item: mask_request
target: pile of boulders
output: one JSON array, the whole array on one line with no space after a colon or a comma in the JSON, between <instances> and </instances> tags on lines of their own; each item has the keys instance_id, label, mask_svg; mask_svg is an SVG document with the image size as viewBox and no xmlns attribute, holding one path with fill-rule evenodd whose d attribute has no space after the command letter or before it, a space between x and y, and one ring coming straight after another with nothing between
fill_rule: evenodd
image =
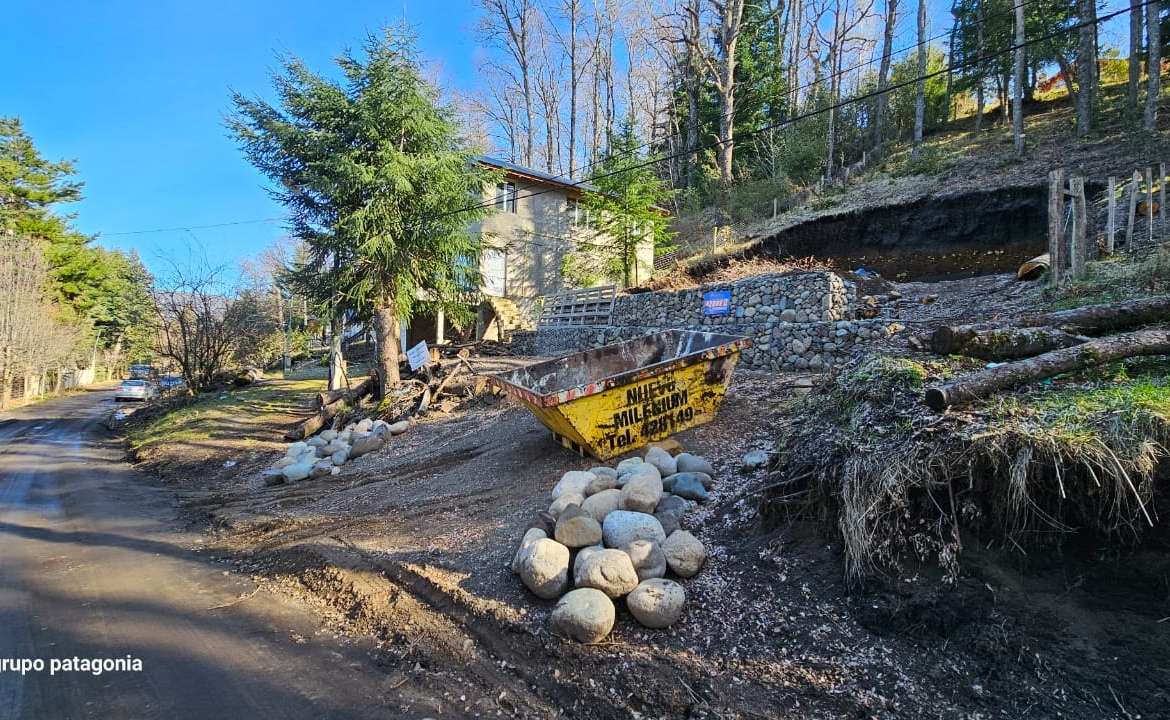
<instances>
[{"instance_id":1,"label":"pile of boulders","mask_svg":"<svg viewBox=\"0 0 1170 720\"><path fill-rule=\"evenodd\" d=\"M714 481L714 468L704 458L684 452L673 455L661 446L650 446L644 458L635 457L620 462L616 466L566 472L552 490L550 507L525 534L510 566L532 592L543 599L559 599L549 619L551 632L583 642L597 642L609 635L615 620L615 600L625 597L626 608L640 624L650 628L664 628L680 620L685 604L685 589L667 574L686 579L698 573L707 557L705 546L682 526L685 510L706 499Z\"/></svg>"},{"instance_id":2,"label":"pile of boulders","mask_svg":"<svg viewBox=\"0 0 1170 720\"><path fill-rule=\"evenodd\" d=\"M368 418L348 425L341 430L328 429L305 441L294 442L288 448L285 455L263 473L264 481L268 486L339 474L341 466L353 459L382 448L390 437L405 433L410 427L410 421L405 420L390 424L382 420L372 420Z\"/></svg>"}]
</instances>

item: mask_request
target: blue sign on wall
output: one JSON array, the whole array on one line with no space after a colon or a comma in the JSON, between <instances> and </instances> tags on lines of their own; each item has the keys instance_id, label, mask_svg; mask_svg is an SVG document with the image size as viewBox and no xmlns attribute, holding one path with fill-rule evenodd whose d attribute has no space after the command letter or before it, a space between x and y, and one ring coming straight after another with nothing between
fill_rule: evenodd
<instances>
[{"instance_id":1,"label":"blue sign on wall","mask_svg":"<svg viewBox=\"0 0 1170 720\"><path fill-rule=\"evenodd\" d=\"M708 316L717 315L727 315L730 311L732 290L714 290L703 293L703 313Z\"/></svg>"}]
</instances>

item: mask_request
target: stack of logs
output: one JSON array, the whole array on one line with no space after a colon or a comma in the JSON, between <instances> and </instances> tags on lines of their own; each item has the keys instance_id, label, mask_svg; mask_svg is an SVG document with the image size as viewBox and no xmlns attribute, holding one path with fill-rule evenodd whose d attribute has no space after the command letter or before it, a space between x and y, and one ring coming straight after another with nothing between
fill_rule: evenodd
<instances>
[{"instance_id":1,"label":"stack of logs","mask_svg":"<svg viewBox=\"0 0 1170 720\"><path fill-rule=\"evenodd\" d=\"M940 327L930 337L930 350L942 354L958 354L1003 363L990 365L984 370L926 391L925 400L934 410L987 397L1003 389L1130 357L1170 355L1170 333L1165 324L1170 322L1170 295L1088 306L1038 315L1005 325L978 324Z\"/></svg>"},{"instance_id":2,"label":"stack of logs","mask_svg":"<svg viewBox=\"0 0 1170 720\"><path fill-rule=\"evenodd\" d=\"M425 415L429 412L449 412L466 399L481 396L490 391L486 377L475 373L467 359L469 353L463 348L452 361L437 359L437 353L432 354L432 361L401 380L400 384L388 393L382 414L392 422ZM285 436L289 441L303 440L334 424L339 413L346 408L356 407L366 396L376 396L379 388L376 371L352 388L319 393L316 398L317 412L288 431Z\"/></svg>"}]
</instances>

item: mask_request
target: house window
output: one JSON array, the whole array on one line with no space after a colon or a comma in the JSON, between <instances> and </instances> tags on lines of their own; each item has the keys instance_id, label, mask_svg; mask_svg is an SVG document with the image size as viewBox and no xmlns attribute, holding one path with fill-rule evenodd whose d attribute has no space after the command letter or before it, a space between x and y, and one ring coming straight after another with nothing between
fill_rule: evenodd
<instances>
[{"instance_id":1,"label":"house window","mask_svg":"<svg viewBox=\"0 0 1170 720\"><path fill-rule=\"evenodd\" d=\"M501 182L496 185L495 207L506 212L516 213L517 209L517 199L516 184L509 182Z\"/></svg>"},{"instance_id":2,"label":"house window","mask_svg":"<svg viewBox=\"0 0 1170 720\"><path fill-rule=\"evenodd\" d=\"M589 216L588 209L582 206L578 198L568 198L566 208L572 227L579 227L588 224Z\"/></svg>"}]
</instances>

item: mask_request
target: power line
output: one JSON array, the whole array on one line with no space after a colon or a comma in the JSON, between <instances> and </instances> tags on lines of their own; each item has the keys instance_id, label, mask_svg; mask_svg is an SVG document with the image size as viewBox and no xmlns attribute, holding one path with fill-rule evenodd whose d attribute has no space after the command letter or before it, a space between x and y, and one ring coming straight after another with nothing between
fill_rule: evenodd
<instances>
[{"instance_id":1,"label":"power line","mask_svg":"<svg viewBox=\"0 0 1170 720\"><path fill-rule=\"evenodd\" d=\"M142 230L127 231L108 233L99 233L104 237L137 235L167 232L190 232L194 230L210 229L226 227L274 222L283 222L286 218L269 218L199 225L190 225Z\"/></svg>"},{"instance_id":2,"label":"power line","mask_svg":"<svg viewBox=\"0 0 1170 720\"><path fill-rule=\"evenodd\" d=\"M1044 36L1009 46L1003 50L945 67L905 81L887 86L884 90L875 91L809 111L780 122L769 124L747 133L736 140L781 128L818 115L869 100L880 95L891 92L958 70L979 65L997 57L1009 55L1017 50L1054 39L1066 33L1097 25L1125 13L1134 12L1158 0L1144 0L1138 4L1100 16L1094 20L1077 23ZM566 186L579 188L582 184L652 166L658 163L688 155L698 150L713 148L723 143L719 139L714 142L701 145L695 149L658 157L585 180L565 183ZM494 206L498 203L494 199L488 202L477 204L442 213L434 217L439 218ZM517 194L516 199L536 197L554 191L552 187L522 196Z\"/></svg>"},{"instance_id":3,"label":"power line","mask_svg":"<svg viewBox=\"0 0 1170 720\"><path fill-rule=\"evenodd\" d=\"M199 225L193 225L107 233L100 233L104 237L125 236L217 228L285 221L288 218L265 218L259 219ZM834 79L842 79L849 73L878 63L885 57L885 53L874 56L870 59L798 86L791 91L797 94ZM604 160L600 158L565 171L558 175L550 175L549 178L555 181L562 181L573 186L579 186L589 180L572 181L572 176L601 164ZM891 59L909 51L950 35L951 30L934 35L916 43L892 50L888 54ZM608 159L630 156L650 147L653 143L645 142ZM674 132L658 138L653 142L661 142L668 139L681 137L683 132ZM487 204L474 207L464 208L456 212L464 212L497 204L495 200ZM1019 5L1025 7L1045 0L1023 0ZM902 37L914 27L908 27L895 34L895 39ZM737 114L744 111L744 106L741 105L729 115L738 120ZM705 147L700 146L689 152L697 152ZM884 92L890 92L893 88L888 86ZM526 187L534 187L536 183L530 183ZM789 120L803 119L798 116ZM721 119L724 115L719 115L715 119ZM680 157L680 154L666 157ZM751 137L754 133L750 133L745 137ZM902 17L911 17L904 13ZM1012 10L1018 7L1013 5Z\"/></svg>"}]
</instances>

